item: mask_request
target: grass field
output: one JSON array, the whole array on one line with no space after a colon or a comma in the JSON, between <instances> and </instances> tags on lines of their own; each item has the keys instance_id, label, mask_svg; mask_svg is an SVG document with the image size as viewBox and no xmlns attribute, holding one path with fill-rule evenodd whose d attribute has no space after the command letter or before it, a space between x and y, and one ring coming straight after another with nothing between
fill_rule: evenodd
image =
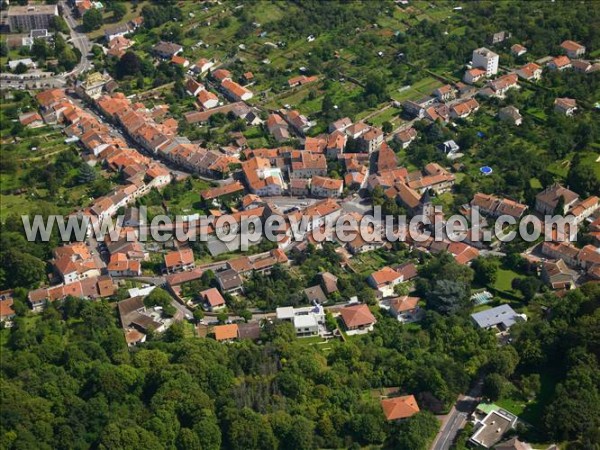
<instances>
[{"instance_id":1,"label":"grass field","mask_svg":"<svg viewBox=\"0 0 600 450\"><path fill-rule=\"evenodd\" d=\"M409 88L399 91L397 88L395 92L391 93L391 97L395 100L400 102L408 100L415 100L427 95L431 95L432 91L443 85L440 81L432 77L426 77L410 86Z\"/></svg>"}]
</instances>

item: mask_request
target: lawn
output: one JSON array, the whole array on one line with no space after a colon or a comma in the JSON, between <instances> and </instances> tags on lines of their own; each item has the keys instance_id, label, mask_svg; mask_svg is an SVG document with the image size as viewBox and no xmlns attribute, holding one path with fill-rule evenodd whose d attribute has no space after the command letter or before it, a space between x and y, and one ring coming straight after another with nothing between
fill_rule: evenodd
<instances>
[{"instance_id":1,"label":"lawn","mask_svg":"<svg viewBox=\"0 0 600 450\"><path fill-rule=\"evenodd\" d=\"M504 292L515 297L522 298L522 294L518 291L512 289L512 281L516 278L523 278L522 276L511 270L500 268L497 273L497 279L492 287L501 292Z\"/></svg>"},{"instance_id":2,"label":"lawn","mask_svg":"<svg viewBox=\"0 0 600 450\"><path fill-rule=\"evenodd\" d=\"M385 260L379 255L375 252L367 252L358 255L353 258L351 262L352 268L358 273L366 277L383 266L385 265Z\"/></svg>"},{"instance_id":3,"label":"lawn","mask_svg":"<svg viewBox=\"0 0 600 450\"><path fill-rule=\"evenodd\" d=\"M416 100L422 97L431 95L434 90L443 85L440 81L432 77L426 77L413 84L408 88L399 87L395 91L391 93L391 97L395 100L400 102L408 100Z\"/></svg>"}]
</instances>

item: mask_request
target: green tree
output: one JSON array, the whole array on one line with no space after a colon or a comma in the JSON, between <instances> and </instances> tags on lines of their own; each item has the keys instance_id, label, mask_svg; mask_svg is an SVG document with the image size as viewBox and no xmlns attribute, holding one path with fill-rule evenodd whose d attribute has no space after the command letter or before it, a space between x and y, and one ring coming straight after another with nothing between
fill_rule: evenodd
<instances>
[{"instance_id":1,"label":"green tree","mask_svg":"<svg viewBox=\"0 0 600 450\"><path fill-rule=\"evenodd\" d=\"M90 32L100 28L103 23L103 19L101 11L95 8L92 8L83 14L83 27L86 32Z\"/></svg>"},{"instance_id":2,"label":"green tree","mask_svg":"<svg viewBox=\"0 0 600 450\"><path fill-rule=\"evenodd\" d=\"M385 133L391 133L393 130L393 126L391 122L387 121L384 121L382 125L382 131Z\"/></svg>"},{"instance_id":3,"label":"green tree","mask_svg":"<svg viewBox=\"0 0 600 450\"><path fill-rule=\"evenodd\" d=\"M473 261L471 266L474 271L474 281L481 286L493 285L497 278L497 273L499 266L499 261L494 258L490 258L478 257Z\"/></svg>"},{"instance_id":4,"label":"green tree","mask_svg":"<svg viewBox=\"0 0 600 450\"><path fill-rule=\"evenodd\" d=\"M119 21L124 17L127 12L127 8L124 2L119 1L115 1L111 4L110 8L112 12L112 16L114 21Z\"/></svg>"},{"instance_id":5,"label":"green tree","mask_svg":"<svg viewBox=\"0 0 600 450\"><path fill-rule=\"evenodd\" d=\"M385 444L385 448L393 449L427 450L438 431L440 424L434 415L426 411L422 411L399 423L394 425L389 439Z\"/></svg>"},{"instance_id":6,"label":"green tree","mask_svg":"<svg viewBox=\"0 0 600 450\"><path fill-rule=\"evenodd\" d=\"M503 376L497 373L492 373L487 375L484 379L483 388L482 393L492 401L495 401L502 397L507 381Z\"/></svg>"}]
</instances>

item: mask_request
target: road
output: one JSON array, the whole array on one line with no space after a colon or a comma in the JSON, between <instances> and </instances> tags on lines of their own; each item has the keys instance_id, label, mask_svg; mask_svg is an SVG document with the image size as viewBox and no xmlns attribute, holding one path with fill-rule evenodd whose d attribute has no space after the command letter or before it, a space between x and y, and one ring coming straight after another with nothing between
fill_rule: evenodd
<instances>
[{"instance_id":1,"label":"road","mask_svg":"<svg viewBox=\"0 0 600 450\"><path fill-rule=\"evenodd\" d=\"M484 380L480 379L469 391L466 395L460 396L457 402L443 421L441 429L431 447L431 450L449 450L459 430L462 429L468 417L475 409L479 402L479 398Z\"/></svg>"},{"instance_id":2,"label":"road","mask_svg":"<svg viewBox=\"0 0 600 450\"><path fill-rule=\"evenodd\" d=\"M64 18L70 30L70 41L76 49L77 48L81 53L81 58L79 62L75 67L72 72L66 75L71 75L75 77L81 73L85 72L92 68L92 63L88 60L87 55L91 51L92 45L86 34L77 31L78 24L73 17L71 8L63 0L60 4L62 8Z\"/></svg>"},{"instance_id":3,"label":"road","mask_svg":"<svg viewBox=\"0 0 600 450\"><path fill-rule=\"evenodd\" d=\"M19 89L63 88L67 83L68 77L76 77L80 74L90 70L93 66L87 57L93 45L85 34L77 31L77 24L68 5L64 1L60 3L62 9L64 18L70 31L70 37L68 41L81 52L81 59L71 72L54 75L50 73L40 71L28 73L20 75L8 73L2 73L0 76L0 87L3 89Z\"/></svg>"}]
</instances>

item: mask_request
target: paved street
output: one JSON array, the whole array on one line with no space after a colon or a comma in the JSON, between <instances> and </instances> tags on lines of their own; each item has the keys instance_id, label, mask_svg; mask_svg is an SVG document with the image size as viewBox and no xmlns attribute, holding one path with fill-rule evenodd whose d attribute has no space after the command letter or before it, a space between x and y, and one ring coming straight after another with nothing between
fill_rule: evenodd
<instances>
[{"instance_id":1,"label":"paved street","mask_svg":"<svg viewBox=\"0 0 600 450\"><path fill-rule=\"evenodd\" d=\"M466 395L460 397L455 405L443 420L441 429L431 447L431 450L449 450L459 430L462 429L468 417L475 409L480 400L479 399L483 382L480 379Z\"/></svg>"}]
</instances>

